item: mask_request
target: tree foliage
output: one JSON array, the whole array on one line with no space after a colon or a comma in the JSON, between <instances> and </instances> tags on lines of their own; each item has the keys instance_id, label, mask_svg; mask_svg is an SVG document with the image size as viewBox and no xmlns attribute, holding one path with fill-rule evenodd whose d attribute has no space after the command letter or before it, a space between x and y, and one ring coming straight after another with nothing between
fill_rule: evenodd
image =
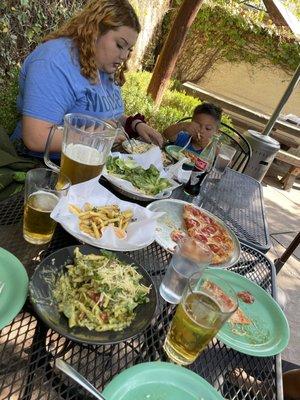
<instances>
[{"instance_id":1,"label":"tree foliage","mask_svg":"<svg viewBox=\"0 0 300 400\"><path fill-rule=\"evenodd\" d=\"M15 68L20 65L25 57L40 41L45 35L57 27L86 2L82 0L12 0L0 1L0 80L8 77L14 74Z\"/></svg>"},{"instance_id":2,"label":"tree foliage","mask_svg":"<svg viewBox=\"0 0 300 400\"><path fill-rule=\"evenodd\" d=\"M179 79L185 79L197 81L218 61L226 61L234 63L245 62L263 66L276 65L288 73L293 73L300 61L299 45L288 28L284 27L280 28L273 23L264 9L261 1L251 1L251 5L235 0L207 0L202 6L189 32L185 45L178 63L175 76ZM165 27L170 26L182 0L175 0L172 12L168 13L164 22Z\"/></svg>"}]
</instances>

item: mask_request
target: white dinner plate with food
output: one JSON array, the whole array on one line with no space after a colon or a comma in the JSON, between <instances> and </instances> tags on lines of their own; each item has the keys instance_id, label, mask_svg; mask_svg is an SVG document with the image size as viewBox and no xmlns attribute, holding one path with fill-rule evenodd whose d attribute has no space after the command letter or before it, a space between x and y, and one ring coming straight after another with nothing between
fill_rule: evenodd
<instances>
[{"instance_id":1,"label":"white dinner plate with food","mask_svg":"<svg viewBox=\"0 0 300 400\"><path fill-rule=\"evenodd\" d=\"M150 324L156 308L157 296L154 284L149 274L140 266L134 263L131 258L122 253L113 253L86 245L63 248L51 254L41 262L35 271L30 281L29 287L30 299L37 314L45 324L67 338L78 342L96 345L116 343L131 339L143 331Z\"/></svg>"},{"instance_id":2,"label":"white dinner plate with food","mask_svg":"<svg viewBox=\"0 0 300 400\"><path fill-rule=\"evenodd\" d=\"M144 166L138 163L135 159L125 158L121 158L119 155L115 156L112 155L108 157L102 176L106 178L114 188L117 191L126 196L135 200L144 201L149 201L166 198L170 197L172 192L179 184L170 178L168 178L166 172L159 170L155 165L155 160L153 163L148 163Z\"/></svg>"},{"instance_id":3,"label":"white dinner plate with food","mask_svg":"<svg viewBox=\"0 0 300 400\"><path fill-rule=\"evenodd\" d=\"M51 218L58 222L69 233L81 242L97 247L109 250L120 251L132 251L141 249L151 244L155 239L155 234L157 219L161 214L154 213L139 205L121 200L98 182L98 177L92 180L71 186L67 196L61 198L51 214Z\"/></svg>"},{"instance_id":4,"label":"white dinner plate with food","mask_svg":"<svg viewBox=\"0 0 300 400\"><path fill-rule=\"evenodd\" d=\"M130 154L142 154L152 149L155 146L152 144L148 143L135 139L132 140L126 140L122 142L122 146L125 151Z\"/></svg>"},{"instance_id":5,"label":"white dinner plate with food","mask_svg":"<svg viewBox=\"0 0 300 400\"><path fill-rule=\"evenodd\" d=\"M187 202L181 200L171 199L159 200L154 202L147 206L147 209L156 212L162 212L165 214L158 218L155 239L158 244L168 251L173 252L178 241L185 236L189 236L209 246L213 254L211 266L215 267L224 268L230 267L236 263L240 256L240 243L236 236L218 217L203 209Z\"/></svg>"}]
</instances>

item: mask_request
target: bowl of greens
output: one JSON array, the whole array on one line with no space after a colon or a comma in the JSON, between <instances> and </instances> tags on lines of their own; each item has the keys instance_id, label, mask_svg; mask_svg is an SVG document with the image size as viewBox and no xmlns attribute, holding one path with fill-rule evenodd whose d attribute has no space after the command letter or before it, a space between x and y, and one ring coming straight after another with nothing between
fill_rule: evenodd
<instances>
[{"instance_id":1,"label":"bowl of greens","mask_svg":"<svg viewBox=\"0 0 300 400\"><path fill-rule=\"evenodd\" d=\"M135 160L130 158L124 159L117 157L109 156L107 160L103 175L114 187L118 191L128 197L138 200L150 201L150 200L167 198L178 185L175 181L169 178L153 164L146 168L138 164Z\"/></svg>"}]
</instances>

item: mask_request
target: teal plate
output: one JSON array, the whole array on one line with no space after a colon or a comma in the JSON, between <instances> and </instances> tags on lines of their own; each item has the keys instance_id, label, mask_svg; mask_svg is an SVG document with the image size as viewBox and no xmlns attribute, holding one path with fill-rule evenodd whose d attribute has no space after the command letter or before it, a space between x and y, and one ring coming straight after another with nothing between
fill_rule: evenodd
<instances>
[{"instance_id":1,"label":"teal plate","mask_svg":"<svg viewBox=\"0 0 300 400\"><path fill-rule=\"evenodd\" d=\"M175 145L169 145L165 147L165 151L172 157L176 160L179 160L184 157L182 156L184 155L178 154L182 148L182 147ZM190 153L198 157L199 155L199 154L193 151L189 150L183 150L186 151L188 153ZM185 164L190 166L194 166L194 163L192 162L186 162Z\"/></svg>"},{"instance_id":2,"label":"teal plate","mask_svg":"<svg viewBox=\"0 0 300 400\"><path fill-rule=\"evenodd\" d=\"M273 356L283 351L289 342L290 332L288 323L286 317L277 303L264 289L239 274L224 270L214 270L214 273L218 274L231 285L236 292L245 291L250 292L255 299L252 304L247 304L239 299L239 306L248 318L252 320L252 323L248 325L234 324L227 322L217 334L217 338L228 346L242 353L260 357Z\"/></svg>"},{"instance_id":3,"label":"teal plate","mask_svg":"<svg viewBox=\"0 0 300 400\"><path fill-rule=\"evenodd\" d=\"M19 312L23 306L27 297L28 287L28 277L25 269L21 262L12 254L4 249L0 247L0 287L3 283L3 287L0 294L0 329L8 325Z\"/></svg>"},{"instance_id":4,"label":"teal plate","mask_svg":"<svg viewBox=\"0 0 300 400\"><path fill-rule=\"evenodd\" d=\"M193 372L180 366L165 362L149 362L136 365L124 371L115 377L105 388L103 394L107 400L222 400L223 398L208 382Z\"/></svg>"}]
</instances>

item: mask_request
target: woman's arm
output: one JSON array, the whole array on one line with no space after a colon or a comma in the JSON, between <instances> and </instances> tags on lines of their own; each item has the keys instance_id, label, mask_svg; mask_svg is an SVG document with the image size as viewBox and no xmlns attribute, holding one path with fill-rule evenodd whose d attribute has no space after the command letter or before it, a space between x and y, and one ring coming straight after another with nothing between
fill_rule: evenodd
<instances>
[{"instance_id":1,"label":"woman's arm","mask_svg":"<svg viewBox=\"0 0 300 400\"><path fill-rule=\"evenodd\" d=\"M163 139L162 135L153 128L151 127L146 123L138 119L134 119L131 124L131 126L132 130L148 143L152 143L157 145L161 147L163 144ZM124 127L126 122L127 116L124 115L119 118L119 121Z\"/></svg>"},{"instance_id":2,"label":"woman's arm","mask_svg":"<svg viewBox=\"0 0 300 400\"><path fill-rule=\"evenodd\" d=\"M43 121L32 117L26 116L22 116L22 122L23 140L26 147L31 151L44 152L46 143L50 130L54 123ZM58 130L54 135L53 139L51 143L50 152L57 152L61 151L62 136L61 131Z\"/></svg>"}]
</instances>

